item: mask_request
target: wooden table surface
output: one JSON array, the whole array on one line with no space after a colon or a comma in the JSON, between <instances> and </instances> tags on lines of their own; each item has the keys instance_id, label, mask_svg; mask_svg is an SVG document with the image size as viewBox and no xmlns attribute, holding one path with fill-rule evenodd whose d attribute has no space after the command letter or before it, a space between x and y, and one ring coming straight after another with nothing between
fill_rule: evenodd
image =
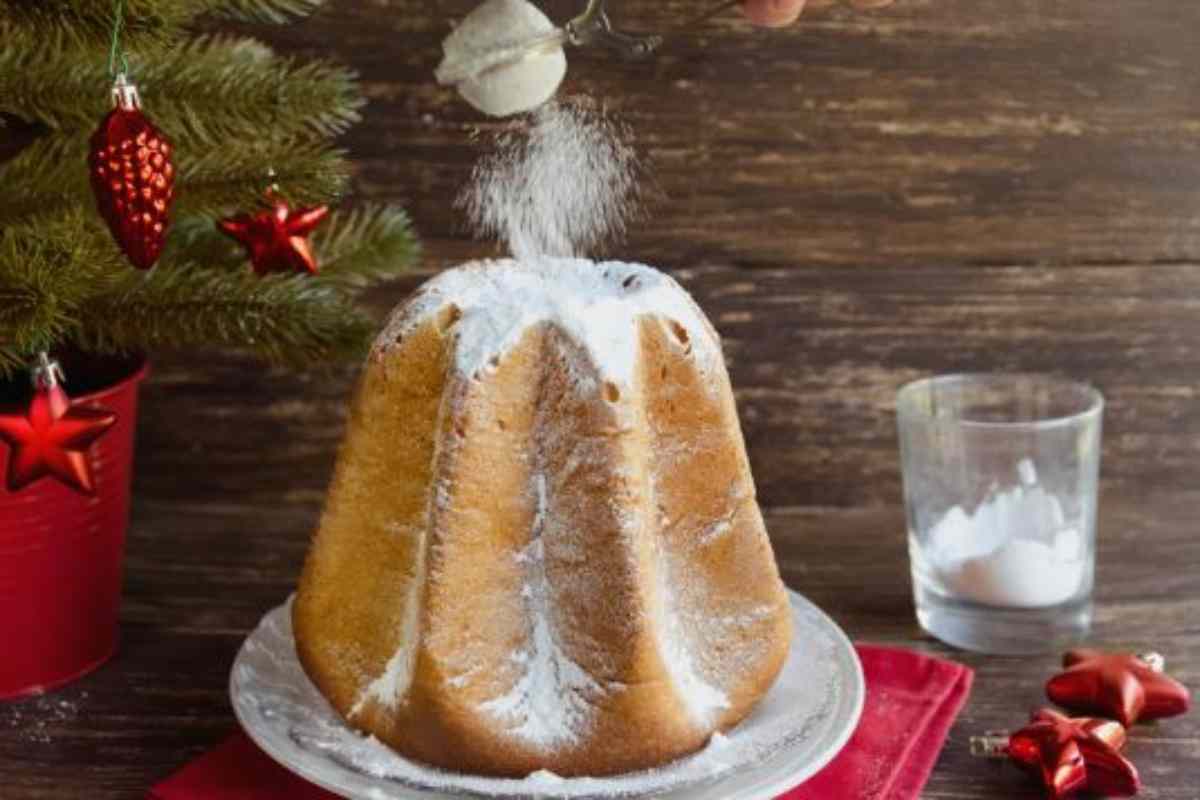
<instances>
[{"instance_id":1,"label":"wooden table surface","mask_svg":"<svg viewBox=\"0 0 1200 800\"><path fill-rule=\"evenodd\" d=\"M894 7L860 16L842 7L820 10L789 32L753 34L731 16L692 36L675 36L653 64L611 64L586 53L574 58L569 90L601 95L635 127L663 197L615 253L669 269L692 290L724 335L749 450L784 576L858 639L907 646L960 660L977 670L976 688L927 786L926 798L1035 798L1041 795L1015 770L969 757L969 736L1022 723L1056 666L1056 656L1010 659L957 653L920 634L912 614L892 409L894 391L912 377L955 370L1045 370L1094 381L1108 396L1094 645L1161 650L1178 678L1200 687L1200 538L1196 534L1200 416L1194 384L1200 368L1200 48L1200 4L1163 0L900 0ZM120 653L110 665L65 691L0 707L0 798L131 798L234 730L225 684L233 657L245 634L292 590L331 468L356 367L309 375L266 370L230 354L162 353L144 393ZM428 245L424 269L371 297L381 313L439 267L490 250L463 237L449 203L478 151L479 119L430 81L440 38L473 1L335 0L318 17L289 29L255 32L295 53L330 53L360 69L374 103L346 142L361 164L356 193L408 205ZM1200 799L1200 714L1134 730L1130 751L1154 800ZM703 0L623 0L613 11L625 23L657 30L695 10ZM574 4L551 0L544 5L561 20Z\"/></svg>"}]
</instances>

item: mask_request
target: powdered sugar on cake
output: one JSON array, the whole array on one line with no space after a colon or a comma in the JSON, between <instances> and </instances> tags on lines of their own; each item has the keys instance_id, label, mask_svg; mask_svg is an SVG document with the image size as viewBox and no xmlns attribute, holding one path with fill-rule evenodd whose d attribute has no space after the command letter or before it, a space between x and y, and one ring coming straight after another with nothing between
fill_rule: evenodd
<instances>
[{"instance_id":1,"label":"powdered sugar on cake","mask_svg":"<svg viewBox=\"0 0 1200 800\"><path fill-rule=\"evenodd\" d=\"M265 748L287 763L305 763L330 779L354 781L355 776L372 776L378 783L378 795L356 783L345 783L347 796L388 798L409 797L420 791L439 792L447 796L524 800L531 797L552 797L588 800L658 796L670 790L690 797L723 796L720 788L706 788L713 780L772 761L801 768L826 749L831 738L842 742L836 731L854 725L856 715L847 718L844 709L855 705L850 700L861 691L851 679L857 669L852 649L835 627L806 601L797 599L794 616L798 636L807 646L794 650L780 679L749 721L725 735L716 732L705 750L659 769L609 778L563 778L544 769L521 779L490 778L446 772L404 758L374 738L348 728L304 673L295 655L289 609L279 609L267 616L240 653L232 677L234 707L247 730Z\"/></svg>"},{"instance_id":2,"label":"powdered sugar on cake","mask_svg":"<svg viewBox=\"0 0 1200 800\"><path fill-rule=\"evenodd\" d=\"M522 261L481 262L445 272L430 281L394 315L375 345L379 355L449 306L457 310L453 326L455 371L467 379L479 379L495 368L533 325L552 323L586 354L600 380L627 387L634 383L640 348L638 319L656 319L667 328L668 336L707 376L721 373L723 366L719 337L693 300L673 279L645 265L545 257ZM524 647L511 656L519 676L507 691L477 706L527 745L547 749L577 741L587 730L595 699L618 687L604 687L569 657L557 635L545 564L546 538L569 536L571 532L553 524L545 474L536 473L530 494L536 512L529 544L515 556L527 575L522 595L530 629ZM756 622L759 614L736 620L684 620L683 609L692 605L679 596L688 583L683 576L673 574L665 552L658 551L655 563L656 581L650 603L650 620L672 688L697 724L705 727L731 706L729 697L707 677L701 659L704 642L694 641L688 631L693 624L709 624L723 630ZM731 533L733 511L698 532L697 542L702 546ZM636 514L625 523L632 529L641 524ZM575 448L569 459L584 458L582 450ZM578 376L591 371L573 369Z\"/></svg>"},{"instance_id":3,"label":"powdered sugar on cake","mask_svg":"<svg viewBox=\"0 0 1200 800\"><path fill-rule=\"evenodd\" d=\"M417 653L415 645L418 639L419 611L420 607L417 597L417 581L413 580L412 596L406 603L399 639L400 646L388 663L384 672L363 689L350 713L350 717L355 717L371 702L377 703L389 708L395 708L411 684Z\"/></svg>"},{"instance_id":4,"label":"powdered sugar on cake","mask_svg":"<svg viewBox=\"0 0 1200 800\"><path fill-rule=\"evenodd\" d=\"M544 749L578 740L593 711L590 700L603 692L602 687L565 652L555 633L545 566L544 538L548 524L548 501L545 474L537 474L534 481L537 508L532 541L516 556L528 576L522 592L532 628L525 647L510 657L521 669L522 675L508 692L480 705L480 710L509 725L511 734L528 744Z\"/></svg>"},{"instance_id":5,"label":"powdered sugar on cake","mask_svg":"<svg viewBox=\"0 0 1200 800\"><path fill-rule=\"evenodd\" d=\"M417 536L421 541L415 549L416 559L413 572L406 590L408 595L403 605L403 615L398 636L398 648L388 662L383 673L376 677L360 691L348 716L356 717L372 702L394 710L409 690L415 673L420 635L421 589L426 578L428 563L426 541L428 533L421 527L410 531L401 526L392 525L392 534L399 536ZM430 519L445 487L438 485L428 498L424 518ZM439 429L449 405L444 399L438 410ZM442 454L435 450L435 463Z\"/></svg>"},{"instance_id":6,"label":"powdered sugar on cake","mask_svg":"<svg viewBox=\"0 0 1200 800\"><path fill-rule=\"evenodd\" d=\"M742 720L786 654L783 596L774 562L754 538L765 539L745 461L718 335L690 296L671 278L645 265L540 257L472 263L435 276L394 314L373 350L368 385L397 392L398 412L416 375L403 371L414 356L440 370L437 420L426 402L420 436L433 436L429 476L418 487L427 506L422 520L416 496L403 528L386 529L419 555L394 565L430 592L386 598L405 610L387 621L386 637L398 636L395 652L350 675L359 693L346 714L354 722L405 752L387 725L402 721L414 732L467 723L486 757L502 752L515 769L607 770L600 757L625 766L660 763L664 756L635 752L643 745L625 731L675 740L676 755L692 751L712 732ZM745 585L730 586L719 575L736 560ZM428 758L451 769L459 751ZM606 753L618 739L628 753Z\"/></svg>"},{"instance_id":7,"label":"powdered sugar on cake","mask_svg":"<svg viewBox=\"0 0 1200 800\"><path fill-rule=\"evenodd\" d=\"M716 714L730 705L728 696L702 675L695 644L689 640L677 593L682 583L672 576L665 553L658 552L656 595L652 610L652 623L656 631L661 656L673 685L696 722L702 725L709 725Z\"/></svg>"},{"instance_id":8,"label":"powdered sugar on cake","mask_svg":"<svg viewBox=\"0 0 1200 800\"><path fill-rule=\"evenodd\" d=\"M451 303L462 314L455 326L457 372L473 377L493 368L533 324L553 323L586 352L603 379L624 387L632 384L639 349L637 320L646 316L679 326L670 328L675 341L692 355L704 374L724 366L718 336L689 295L671 278L645 265L544 257L525 261L482 262L441 273L394 315L375 344L376 353L383 351Z\"/></svg>"}]
</instances>

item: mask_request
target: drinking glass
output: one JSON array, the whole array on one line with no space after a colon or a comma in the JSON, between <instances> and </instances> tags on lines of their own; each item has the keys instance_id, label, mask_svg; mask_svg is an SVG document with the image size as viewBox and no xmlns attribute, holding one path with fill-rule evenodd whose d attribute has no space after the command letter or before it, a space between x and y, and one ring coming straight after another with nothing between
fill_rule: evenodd
<instances>
[{"instance_id":1,"label":"drinking glass","mask_svg":"<svg viewBox=\"0 0 1200 800\"><path fill-rule=\"evenodd\" d=\"M897 409L912 578L918 622L928 633L956 647L985 653L1024 654L1058 649L1085 637L1091 625L1094 577L1097 495L1104 399L1092 386L1044 375L960 374L920 380L904 387L898 395Z\"/></svg>"}]
</instances>

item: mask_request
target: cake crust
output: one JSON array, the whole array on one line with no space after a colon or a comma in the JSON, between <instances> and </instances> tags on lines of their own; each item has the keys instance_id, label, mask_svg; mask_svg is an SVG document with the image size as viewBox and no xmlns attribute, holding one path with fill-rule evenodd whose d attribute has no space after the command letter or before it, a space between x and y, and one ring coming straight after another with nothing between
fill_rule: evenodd
<instances>
[{"instance_id":1,"label":"cake crust","mask_svg":"<svg viewBox=\"0 0 1200 800\"><path fill-rule=\"evenodd\" d=\"M307 674L348 722L416 760L459 772L518 777L543 769L565 776L604 776L653 767L702 748L715 731L727 731L747 716L775 680L791 645L791 613L759 509L717 334L676 282L645 266L559 260L536 266L492 261L460 268L433 280L398 310L369 359L353 406L326 506L292 607L298 654Z\"/></svg>"}]
</instances>

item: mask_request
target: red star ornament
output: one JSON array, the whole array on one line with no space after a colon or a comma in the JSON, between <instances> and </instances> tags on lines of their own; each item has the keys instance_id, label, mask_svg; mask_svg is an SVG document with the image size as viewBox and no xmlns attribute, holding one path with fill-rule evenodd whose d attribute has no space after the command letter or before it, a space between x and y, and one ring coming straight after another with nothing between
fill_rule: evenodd
<instances>
[{"instance_id":1,"label":"red star ornament","mask_svg":"<svg viewBox=\"0 0 1200 800\"><path fill-rule=\"evenodd\" d=\"M19 491L40 478L51 476L73 489L90 496L94 493L93 475L87 455L88 448L116 423L116 414L105 409L73 406L61 386L38 384L27 411L21 413L0 415L0 439L8 444L10 449L7 476L7 487L10 492Z\"/></svg>"},{"instance_id":2,"label":"red star ornament","mask_svg":"<svg viewBox=\"0 0 1200 800\"><path fill-rule=\"evenodd\" d=\"M1053 677L1046 685L1047 695L1053 702L1070 710L1083 713L1092 713L1115 719L1128 727L1140 720L1151 720L1179 715L1189 711L1191 700L1189 689L1163 673L1162 657L1155 654L1141 656L1130 653L1107 654L1097 650L1079 649L1066 652L1063 661L1065 671Z\"/></svg>"},{"instance_id":3,"label":"red star ornament","mask_svg":"<svg viewBox=\"0 0 1200 800\"><path fill-rule=\"evenodd\" d=\"M294 211L281 199L272 199L272 208L255 213L245 213L217 222L219 229L238 241L245 247L256 274L263 275L274 272L293 272L313 274L318 273L318 265L307 238L329 213L328 207L323 205Z\"/></svg>"},{"instance_id":4,"label":"red star ornament","mask_svg":"<svg viewBox=\"0 0 1200 800\"><path fill-rule=\"evenodd\" d=\"M1089 718L1071 718L1049 709L1042 709L1032 715L1030 724L1012 735L1007 746L1007 754L1016 764L1041 780L1051 800L1063 800L1084 791L1103 796L1126 797L1136 795L1141 788L1140 778L1134 765L1119 752L1126 742L1126 728L1114 721Z\"/></svg>"}]
</instances>

